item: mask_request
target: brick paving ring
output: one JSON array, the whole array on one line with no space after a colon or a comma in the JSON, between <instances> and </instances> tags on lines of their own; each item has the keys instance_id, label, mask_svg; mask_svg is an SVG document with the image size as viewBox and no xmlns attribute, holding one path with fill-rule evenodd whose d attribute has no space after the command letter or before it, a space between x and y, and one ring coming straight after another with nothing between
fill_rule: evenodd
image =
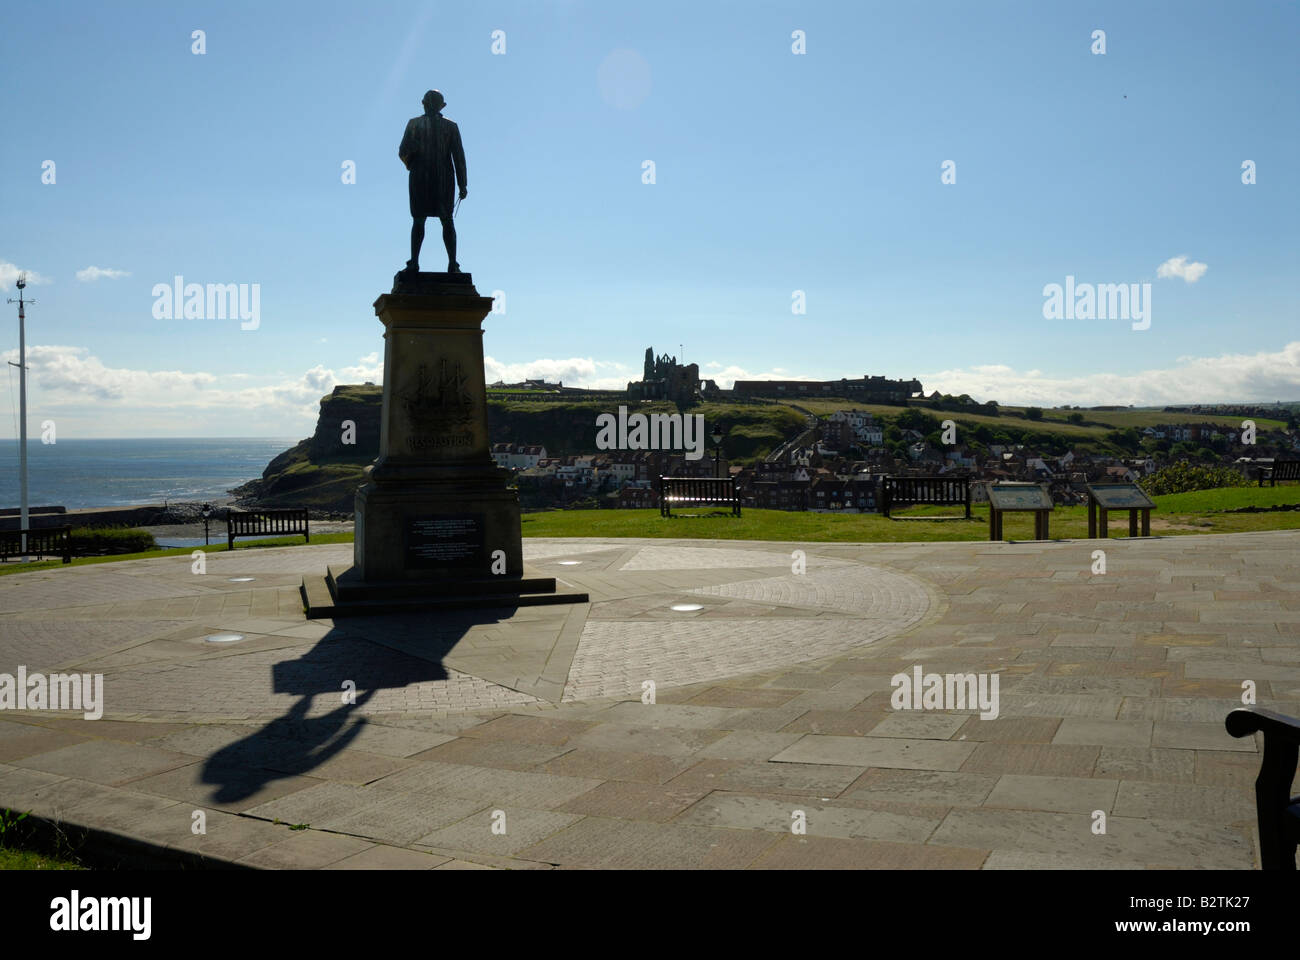
<instances>
[{"instance_id":1,"label":"brick paving ring","mask_svg":"<svg viewBox=\"0 0 1300 960\"><path fill-rule=\"evenodd\" d=\"M697 612L656 611L654 616L601 619L594 613L585 625L564 692L564 701L639 694L644 680L653 680L657 686L676 686L771 670L853 651L912 629L939 606L938 594L923 580L890 568L809 556L807 572L755 577L754 568L790 564L790 554L727 548L645 547L623 566L622 570L717 570L721 566L736 568L736 581L685 590L703 608Z\"/></svg>"}]
</instances>

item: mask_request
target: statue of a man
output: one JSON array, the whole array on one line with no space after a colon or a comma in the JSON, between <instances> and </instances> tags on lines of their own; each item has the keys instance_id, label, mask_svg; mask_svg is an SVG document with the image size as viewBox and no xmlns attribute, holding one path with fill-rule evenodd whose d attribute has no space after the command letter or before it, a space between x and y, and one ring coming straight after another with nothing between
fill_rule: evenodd
<instances>
[{"instance_id":1,"label":"statue of a man","mask_svg":"<svg viewBox=\"0 0 1300 960\"><path fill-rule=\"evenodd\" d=\"M406 266L406 272L419 272L419 253L423 242L426 218L432 216L440 219L449 262L447 273L460 273L456 257L456 235L453 218L453 190L459 183L459 198L467 197L465 159L458 126L440 114L446 103L440 91L430 90L423 97L424 115L409 120L399 148L399 158L409 171L409 202L413 224L411 234L411 257Z\"/></svg>"}]
</instances>

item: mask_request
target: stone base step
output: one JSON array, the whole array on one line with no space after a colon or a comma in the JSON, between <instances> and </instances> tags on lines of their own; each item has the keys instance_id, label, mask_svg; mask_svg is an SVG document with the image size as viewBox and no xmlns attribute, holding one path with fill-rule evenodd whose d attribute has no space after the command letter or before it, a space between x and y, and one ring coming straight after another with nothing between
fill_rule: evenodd
<instances>
[{"instance_id":1,"label":"stone base step","mask_svg":"<svg viewBox=\"0 0 1300 960\"><path fill-rule=\"evenodd\" d=\"M330 576L312 575L304 576L300 590L307 619L335 619L341 617L444 610L498 608L590 602L588 593L557 592L554 578L516 578L512 581L466 581L459 583L443 581L422 592L417 584L406 582L391 584L348 585L341 595L337 588L338 579L331 567Z\"/></svg>"},{"instance_id":2,"label":"stone base step","mask_svg":"<svg viewBox=\"0 0 1300 960\"><path fill-rule=\"evenodd\" d=\"M388 599L405 598L450 598L460 596L480 596L498 594L524 594L553 593L556 589L555 577L541 576L526 568L524 576L477 577L460 579L439 579L384 581L363 581L356 577L352 564L334 565L327 566L326 579L331 591L336 598L345 602L378 598Z\"/></svg>"}]
</instances>

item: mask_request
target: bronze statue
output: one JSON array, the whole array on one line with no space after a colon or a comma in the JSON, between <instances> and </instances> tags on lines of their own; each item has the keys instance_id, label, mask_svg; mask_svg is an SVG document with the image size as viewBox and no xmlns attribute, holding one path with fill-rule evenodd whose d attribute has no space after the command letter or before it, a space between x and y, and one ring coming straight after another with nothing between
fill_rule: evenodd
<instances>
[{"instance_id":1,"label":"bronze statue","mask_svg":"<svg viewBox=\"0 0 1300 960\"><path fill-rule=\"evenodd\" d=\"M423 242L426 218L433 216L440 219L449 262L447 273L460 273L456 257L453 196L455 186L459 183L459 198L467 197L465 159L458 126L440 114L446 103L440 91L430 90L423 97L424 115L409 120L399 148L399 158L409 171L409 202L413 224L411 232L411 256L403 273L419 273L419 253Z\"/></svg>"}]
</instances>

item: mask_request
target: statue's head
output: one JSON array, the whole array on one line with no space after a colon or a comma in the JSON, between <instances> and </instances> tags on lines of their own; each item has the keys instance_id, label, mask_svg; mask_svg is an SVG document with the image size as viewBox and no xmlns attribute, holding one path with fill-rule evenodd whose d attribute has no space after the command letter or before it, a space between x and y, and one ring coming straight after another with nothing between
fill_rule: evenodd
<instances>
[{"instance_id":1,"label":"statue's head","mask_svg":"<svg viewBox=\"0 0 1300 960\"><path fill-rule=\"evenodd\" d=\"M446 102L442 94L437 90L430 90L423 96L422 103L427 113L438 112L445 108Z\"/></svg>"}]
</instances>

